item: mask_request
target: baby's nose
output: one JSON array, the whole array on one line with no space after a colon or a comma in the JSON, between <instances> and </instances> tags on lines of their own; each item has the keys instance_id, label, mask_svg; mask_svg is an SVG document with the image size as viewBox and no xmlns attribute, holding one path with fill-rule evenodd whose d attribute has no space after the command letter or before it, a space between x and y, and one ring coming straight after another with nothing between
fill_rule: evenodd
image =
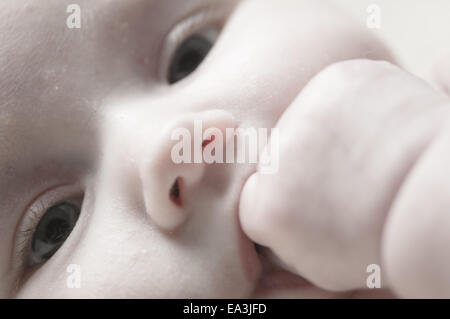
<instances>
[{"instance_id":1,"label":"baby's nose","mask_svg":"<svg viewBox=\"0 0 450 319\"><path fill-rule=\"evenodd\" d=\"M153 223L162 229L169 232L177 229L190 218L194 210L192 205L196 192L201 186L206 167L203 155L203 150L207 144L219 141L215 139L220 134L220 141L226 142L226 128L234 128L234 119L228 112L217 110L186 114L180 117L166 125L150 152L144 158L139 168L146 211Z\"/></svg>"}]
</instances>

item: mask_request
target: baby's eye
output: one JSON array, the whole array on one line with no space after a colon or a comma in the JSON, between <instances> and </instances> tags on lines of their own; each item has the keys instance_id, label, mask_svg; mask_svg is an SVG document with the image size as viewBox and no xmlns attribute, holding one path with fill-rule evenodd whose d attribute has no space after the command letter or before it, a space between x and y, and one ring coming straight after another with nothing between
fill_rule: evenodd
<instances>
[{"instance_id":1,"label":"baby's eye","mask_svg":"<svg viewBox=\"0 0 450 319\"><path fill-rule=\"evenodd\" d=\"M212 38L202 34L193 34L181 43L175 52L169 65L168 78L168 82L172 84L181 80L193 72L201 63L207 55L213 44Z\"/></svg>"},{"instance_id":2,"label":"baby's eye","mask_svg":"<svg viewBox=\"0 0 450 319\"><path fill-rule=\"evenodd\" d=\"M50 258L62 245L68 237L74 228L80 214L80 207L67 202L63 202L49 208L44 214L38 223L34 231L31 243L30 261L35 264L40 263Z\"/></svg>"}]
</instances>

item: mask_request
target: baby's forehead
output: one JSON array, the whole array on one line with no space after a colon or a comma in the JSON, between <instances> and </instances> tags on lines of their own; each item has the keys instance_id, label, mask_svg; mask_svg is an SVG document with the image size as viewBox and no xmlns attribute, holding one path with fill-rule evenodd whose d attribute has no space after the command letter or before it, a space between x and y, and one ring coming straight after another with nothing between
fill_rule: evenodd
<instances>
[{"instance_id":1,"label":"baby's forehead","mask_svg":"<svg viewBox=\"0 0 450 319\"><path fill-rule=\"evenodd\" d=\"M237 0L98 0L77 0L81 17L81 27L72 29L68 27L67 20L73 11L67 9L75 2L71 0L48 0L44 1L26 0L1 0L0 5L0 159L5 160L5 154L9 152L8 161L12 161L11 145L23 145L19 148L30 148L23 141L36 145L36 139L45 140L54 136L46 136L52 124L69 122L65 127L65 134L69 135L70 126L84 126L91 122L90 118L103 97L109 93L113 87L117 87L125 83L129 85L142 85L142 65L137 65L136 61L147 59L157 61L158 47L169 30L181 20L201 9L226 3L233 3Z\"/></svg>"}]
</instances>

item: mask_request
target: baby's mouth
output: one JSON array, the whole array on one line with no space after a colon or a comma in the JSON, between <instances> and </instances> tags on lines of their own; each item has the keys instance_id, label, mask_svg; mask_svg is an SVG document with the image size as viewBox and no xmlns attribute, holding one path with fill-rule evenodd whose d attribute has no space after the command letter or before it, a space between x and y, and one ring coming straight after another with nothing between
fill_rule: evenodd
<instances>
[{"instance_id":1,"label":"baby's mouth","mask_svg":"<svg viewBox=\"0 0 450 319\"><path fill-rule=\"evenodd\" d=\"M269 249L258 244L254 243L254 247L262 266L262 271L255 291L255 295L264 295L268 293L298 289L302 289L314 286L304 278L288 270L289 267L283 264Z\"/></svg>"},{"instance_id":2,"label":"baby's mouth","mask_svg":"<svg viewBox=\"0 0 450 319\"><path fill-rule=\"evenodd\" d=\"M254 247L256 252L259 256L261 255L263 251L263 247L255 243L254 242Z\"/></svg>"},{"instance_id":3,"label":"baby's mouth","mask_svg":"<svg viewBox=\"0 0 450 319\"><path fill-rule=\"evenodd\" d=\"M252 298L304 298L308 299L313 298L347 298L353 294L350 292L334 292L325 290L312 283L305 278L295 273L293 268L285 264L266 247L254 243L254 248L262 266L260 276L253 293Z\"/></svg>"}]
</instances>

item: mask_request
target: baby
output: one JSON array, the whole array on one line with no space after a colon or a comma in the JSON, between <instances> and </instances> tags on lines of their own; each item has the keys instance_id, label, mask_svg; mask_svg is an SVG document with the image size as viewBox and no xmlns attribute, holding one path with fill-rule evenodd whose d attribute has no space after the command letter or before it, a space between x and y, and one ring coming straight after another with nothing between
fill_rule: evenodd
<instances>
[{"instance_id":1,"label":"baby","mask_svg":"<svg viewBox=\"0 0 450 319\"><path fill-rule=\"evenodd\" d=\"M343 60L362 59L393 61L389 52L362 26L355 23L327 1L307 0L132 0L77 0L74 8L72 0L2 0L0 12L0 296L24 298L154 298L337 297L390 296L392 288L397 296L450 296L445 224L446 195L439 178L446 171L445 126L447 97L430 89L427 85L386 62L358 60L334 64ZM260 174L261 167L253 163L176 163L173 159L173 132L182 127L195 134L194 121L202 121L204 129L222 133L228 128L279 128L279 170L273 174ZM380 264L382 272L382 289L366 290L367 265ZM79 26L69 27L71 15L80 13ZM206 149L218 135L211 134L200 146Z\"/></svg>"}]
</instances>

